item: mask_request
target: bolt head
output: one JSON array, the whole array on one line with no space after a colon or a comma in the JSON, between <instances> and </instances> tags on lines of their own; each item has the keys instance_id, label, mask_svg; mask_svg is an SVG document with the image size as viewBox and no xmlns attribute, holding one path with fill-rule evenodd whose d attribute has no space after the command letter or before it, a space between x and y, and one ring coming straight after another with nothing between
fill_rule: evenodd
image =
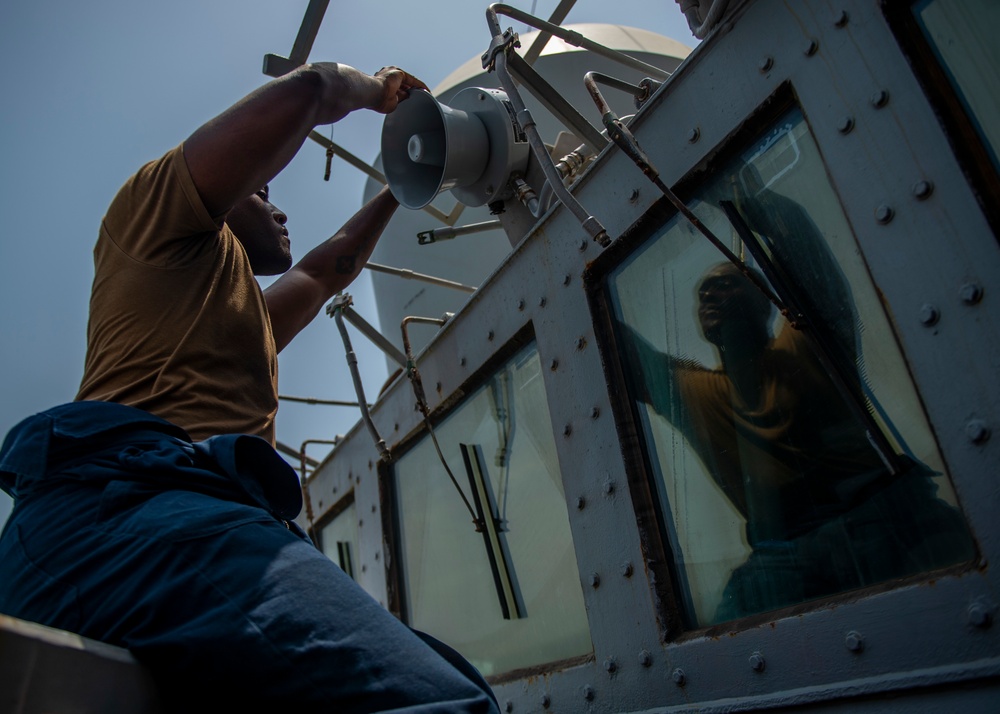
<instances>
[{"instance_id":1,"label":"bolt head","mask_svg":"<svg viewBox=\"0 0 1000 714\"><path fill-rule=\"evenodd\" d=\"M977 444L981 444L987 441L990 436L990 430L984 421L977 419L968 421L965 427L965 432L970 442Z\"/></svg>"},{"instance_id":2,"label":"bolt head","mask_svg":"<svg viewBox=\"0 0 1000 714\"><path fill-rule=\"evenodd\" d=\"M884 88L876 91L871 95L870 100L873 107L878 108L883 108L888 102L889 98L889 94Z\"/></svg>"},{"instance_id":3,"label":"bolt head","mask_svg":"<svg viewBox=\"0 0 1000 714\"><path fill-rule=\"evenodd\" d=\"M990 627L992 623L992 616L989 610L981 603L975 603L969 607L967 612L969 624L975 627L983 629Z\"/></svg>"},{"instance_id":4,"label":"bolt head","mask_svg":"<svg viewBox=\"0 0 1000 714\"><path fill-rule=\"evenodd\" d=\"M855 631L850 631L845 638L845 645L849 651L859 653L863 651L864 647L864 640L861 634Z\"/></svg>"},{"instance_id":5,"label":"bolt head","mask_svg":"<svg viewBox=\"0 0 1000 714\"><path fill-rule=\"evenodd\" d=\"M894 209L890 206L886 204L882 204L876 208L875 214L875 218L878 223L884 225L892 221L894 214Z\"/></svg>"},{"instance_id":6,"label":"bolt head","mask_svg":"<svg viewBox=\"0 0 1000 714\"><path fill-rule=\"evenodd\" d=\"M920 180L913 185L911 189L913 195L919 200L926 200L933 192L933 182L926 180Z\"/></svg>"},{"instance_id":7,"label":"bolt head","mask_svg":"<svg viewBox=\"0 0 1000 714\"><path fill-rule=\"evenodd\" d=\"M983 295L983 287L976 283L966 283L960 287L960 297L963 303L970 305L978 304L981 300Z\"/></svg>"},{"instance_id":8,"label":"bolt head","mask_svg":"<svg viewBox=\"0 0 1000 714\"><path fill-rule=\"evenodd\" d=\"M585 685L583 688L583 696L586 701L593 701L595 694L593 688L589 685Z\"/></svg>"},{"instance_id":9,"label":"bolt head","mask_svg":"<svg viewBox=\"0 0 1000 714\"><path fill-rule=\"evenodd\" d=\"M641 650L638 656L638 660L640 665L644 667L650 667L652 664L652 656L650 652L646 650Z\"/></svg>"},{"instance_id":10,"label":"bolt head","mask_svg":"<svg viewBox=\"0 0 1000 714\"><path fill-rule=\"evenodd\" d=\"M613 658L609 658L604 661L604 667L609 674L614 674L617 670L618 667L616 662Z\"/></svg>"},{"instance_id":11,"label":"bolt head","mask_svg":"<svg viewBox=\"0 0 1000 714\"><path fill-rule=\"evenodd\" d=\"M579 496L576 500L576 508L579 510L583 510L586 505L586 500L584 496Z\"/></svg>"},{"instance_id":12,"label":"bolt head","mask_svg":"<svg viewBox=\"0 0 1000 714\"><path fill-rule=\"evenodd\" d=\"M621 566L620 571L624 578L629 578L633 575L634 569L632 562L624 562Z\"/></svg>"},{"instance_id":13,"label":"bolt head","mask_svg":"<svg viewBox=\"0 0 1000 714\"><path fill-rule=\"evenodd\" d=\"M837 125L838 131L842 134L848 134L853 130L854 126L854 121L853 117L847 116L843 116L839 121Z\"/></svg>"},{"instance_id":14,"label":"bolt head","mask_svg":"<svg viewBox=\"0 0 1000 714\"><path fill-rule=\"evenodd\" d=\"M849 19L848 13L844 10L840 10L834 17L833 23L835 27L841 28L845 27L848 23Z\"/></svg>"},{"instance_id":15,"label":"bolt head","mask_svg":"<svg viewBox=\"0 0 1000 714\"><path fill-rule=\"evenodd\" d=\"M686 682L686 676L684 672L681 668L676 668L672 673L672 679L677 686L684 686Z\"/></svg>"},{"instance_id":16,"label":"bolt head","mask_svg":"<svg viewBox=\"0 0 1000 714\"><path fill-rule=\"evenodd\" d=\"M599 587L601 583L601 579L599 573L594 572L590 576L589 580L591 587L595 589Z\"/></svg>"},{"instance_id":17,"label":"bolt head","mask_svg":"<svg viewBox=\"0 0 1000 714\"><path fill-rule=\"evenodd\" d=\"M610 495L614 493L615 489L615 485L613 481L609 480L605 482L603 489L606 495Z\"/></svg>"},{"instance_id":18,"label":"bolt head","mask_svg":"<svg viewBox=\"0 0 1000 714\"><path fill-rule=\"evenodd\" d=\"M760 59L758 63L758 67L760 72L764 73L770 70L773 66L773 57L767 56Z\"/></svg>"},{"instance_id":19,"label":"bolt head","mask_svg":"<svg viewBox=\"0 0 1000 714\"><path fill-rule=\"evenodd\" d=\"M628 199L630 203L635 203L638 199L640 193L638 189L633 188L631 191Z\"/></svg>"},{"instance_id":20,"label":"bolt head","mask_svg":"<svg viewBox=\"0 0 1000 714\"><path fill-rule=\"evenodd\" d=\"M600 415L600 408L596 406L594 406L591 411L590 415L592 419L597 419Z\"/></svg>"},{"instance_id":21,"label":"bolt head","mask_svg":"<svg viewBox=\"0 0 1000 714\"><path fill-rule=\"evenodd\" d=\"M509 700L505 702L504 709L508 714L513 711L513 703Z\"/></svg>"},{"instance_id":22,"label":"bolt head","mask_svg":"<svg viewBox=\"0 0 1000 714\"><path fill-rule=\"evenodd\" d=\"M548 709L551 703L549 695L543 694L540 699L541 706L546 709Z\"/></svg>"},{"instance_id":23,"label":"bolt head","mask_svg":"<svg viewBox=\"0 0 1000 714\"><path fill-rule=\"evenodd\" d=\"M940 314L938 310L934 305L929 304L925 304L921 306L919 313L919 319L922 324L929 327L937 324L940 318Z\"/></svg>"},{"instance_id":24,"label":"bolt head","mask_svg":"<svg viewBox=\"0 0 1000 714\"><path fill-rule=\"evenodd\" d=\"M749 663L752 669L756 672L763 672L766 666L765 660L761 654L756 652L749 657Z\"/></svg>"},{"instance_id":25,"label":"bolt head","mask_svg":"<svg viewBox=\"0 0 1000 714\"><path fill-rule=\"evenodd\" d=\"M699 140L700 136L700 128L694 127L689 130L687 137L688 143L695 143Z\"/></svg>"},{"instance_id":26,"label":"bolt head","mask_svg":"<svg viewBox=\"0 0 1000 714\"><path fill-rule=\"evenodd\" d=\"M806 44L803 50L803 54L807 56L811 56L815 55L818 50L818 40L810 38Z\"/></svg>"}]
</instances>

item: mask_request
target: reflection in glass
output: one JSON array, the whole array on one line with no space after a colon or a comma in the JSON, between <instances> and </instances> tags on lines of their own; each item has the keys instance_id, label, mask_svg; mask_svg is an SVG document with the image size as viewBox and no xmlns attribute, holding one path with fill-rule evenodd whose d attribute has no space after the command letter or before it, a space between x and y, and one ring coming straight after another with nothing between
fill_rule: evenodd
<instances>
[{"instance_id":1,"label":"reflection in glass","mask_svg":"<svg viewBox=\"0 0 1000 714\"><path fill-rule=\"evenodd\" d=\"M353 495L348 496L349 504L344 507L327 523L320 528L320 548L325 555L338 565L351 577L355 578L354 568L358 561L357 547L358 539L358 520Z\"/></svg>"},{"instance_id":2,"label":"reflection in glass","mask_svg":"<svg viewBox=\"0 0 1000 714\"><path fill-rule=\"evenodd\" d=\"M994 166L999 169L998 150L1000 143L1000 44L996 39L996 31L1000 24L1000 3L993 0L922 0L914 4L913 11L919 24L971 120L983 139Z\"/></svg>"},{"instance_id":3,"label":"reflection in glass","mask_svg":"<svg viewBox=\"0 0 1000 714\"><path fill-rule=\"evenodd\" d=\"M612 274L609 282L627 376L642 424L690 626L700 626L778 608L971 559L972 545L908 373L801 113L794 109L698 193L693 210L719 237L732 236L732 250L751 263L719 204L731 200L763 250L763 258L795 294L810 331L789 326L759 289L685 222L673 219ZM872 446L858 413L866 414L893 450L884 459ZM812 333L830 346L818 353ZM831 379L831 364L842 377L838 385Z\"/></svg>"},{"instance_id":4,"label":"reflection in glass","mask_svg":"<svg viewBox=\"0 0 1000 714\"><path fill-rule=\"evenodd\" d=\"M512 358L434 430L445 457L468 499L485 517L477 528L438 457L428 436L396 462L394 478L398 518L405 622L453 646L487 676L590 654L592 647L537 351L533 344Z\"/></svg>"}]
</instances>

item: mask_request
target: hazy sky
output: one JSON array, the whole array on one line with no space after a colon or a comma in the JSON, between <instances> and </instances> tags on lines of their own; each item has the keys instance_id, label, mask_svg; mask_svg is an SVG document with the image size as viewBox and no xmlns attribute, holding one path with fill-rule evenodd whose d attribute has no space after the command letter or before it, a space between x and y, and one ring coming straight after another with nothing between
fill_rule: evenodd
<instances>
[{"instance_id":1,"label":"hazy sky","mask_svg":"<svg viewBox=\"0 0 1000 714\"><path fill-rule=\"evenodd\" d=\"M35 0L0 4L0 215L6 228L0 243L0 329L4 342L0 354L0 436L28 415L73 399L82 376L93 247L103 213L122 182L140 166L178 144L197 127L267 80L260 70L265 53L288 56L309 0ZM434 87L456 67L486 50L490 39L484 13L488 3L475 0L393 0L342 2L332 0L310 58L342 62L371 73L385 65L401 66ZM329 235L361 205L365 175L343 162L335 161L330 182L323 182L325 155L319 145L309 142L271 186L272 200L287 213L295 258ZM280 393L331 399L355 399L337 327L323 313L279 356ZM690 45L696 44L674 0L579 1L565 22L608 22L652 30ZM282 403L277 420L277 439L296 448L306 439L328 439L348 431L360 416L355 409ZM377 157L382 116L363 111L334 126L333 140L368 162ZM369 399L388 376L382 355L356 332L353 339ZM364 273L350 289L358 312L377 325L369 277ZM508 4L546 18L558 4L557 0L524 0ZM0 522L6 518L10 501L0 492ZM502 17L501 24L522 33L528 29Z\"/></svg>"}]
</instances>

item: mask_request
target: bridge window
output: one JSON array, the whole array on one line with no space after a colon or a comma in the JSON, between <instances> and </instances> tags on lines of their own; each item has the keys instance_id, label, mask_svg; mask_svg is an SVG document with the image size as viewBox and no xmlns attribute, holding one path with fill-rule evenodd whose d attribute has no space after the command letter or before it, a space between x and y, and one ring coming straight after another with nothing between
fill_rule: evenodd
<instances>
[{"instance_id":1,"label":"bridge window","mask_svg":"<svg viewBox=\"0 0 1000 714\"><path fill-rule=\"evenodd\" d=\"M1000 144L1000 45L996 42L995 31L1000 24L1000 4L992 0L922 0L913 4L913 12L919 25L964 109L984 143L995 168L999 168L998 151Z\"/></svg>"},{"instance_id":2,"label":"bridge window","mask_svg":"<svg viewBox=\"0 0 1000 714\"><path fill-rule=\"evenodd\" d=\"M688 203L702 221L751 269L749 277L681 217L672 217L608 276L618 349L662 515L661 524L670 549L683 612L689 627L705 626L963 562L973 557L972 543L903 358L800 110L790 110L703 185ZM795 326L779 313L767 292L785 307Z\"/></svg>"},{"instance_id":3,"label":"bridge window","mask_svg":"<svg viewBox=\"0 0 1000 714\"><path fill-rule=\"evenodd\" d=\"M591 655L592 646L537 350L532 343L508 360L433 430L456 484L452 482L430 436L425 436L396 463L392 480L396 509L403 620L451 645L487 676Z\"/></svg>"},{"instance_id":4,"label":"bridge window","mask_svg":"<svg viewBox=\"0 0 1000 714\"><path fill-rule=\"evenodd\" d=\"M323 553L337 564L350 576L356 579L354 568L358 562L358 519L353 492L340 501L333 509L331 517L319 526L320 546Z\"/></svg>"}]
</instances>

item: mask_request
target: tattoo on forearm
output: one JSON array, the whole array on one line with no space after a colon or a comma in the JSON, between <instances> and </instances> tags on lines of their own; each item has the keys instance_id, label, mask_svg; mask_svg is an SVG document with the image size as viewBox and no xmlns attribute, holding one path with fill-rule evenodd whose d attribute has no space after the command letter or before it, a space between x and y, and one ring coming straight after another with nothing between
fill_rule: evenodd
<instances>
[{"instance_id":1,"label":"tattoo on forearm","mask_svg":"<svg viewBox=\"0 0 1000 714\"><path fill-rule=\"evenodd\" d=\"M356 256L352 255L347 255L345 256L340 256L336 259L335 268L336 272L340 274L349 274L354 272L356 264Z\"/></svg>"}]
</instances>

